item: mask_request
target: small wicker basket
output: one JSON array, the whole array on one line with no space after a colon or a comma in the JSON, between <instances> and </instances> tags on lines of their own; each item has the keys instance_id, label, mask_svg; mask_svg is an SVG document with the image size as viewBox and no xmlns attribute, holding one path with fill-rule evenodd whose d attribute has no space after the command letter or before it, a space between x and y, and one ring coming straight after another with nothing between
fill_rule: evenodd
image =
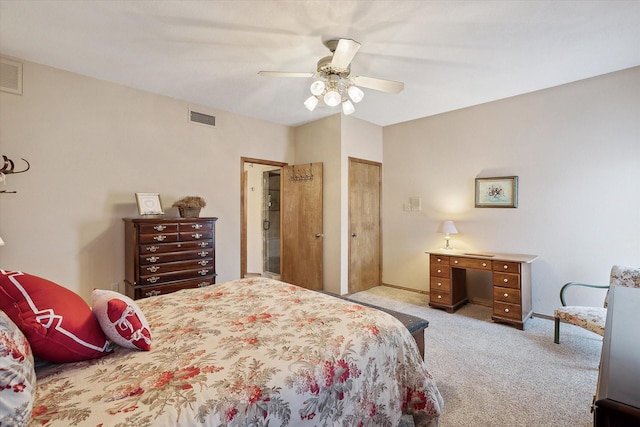
<instances>
[{"instance_id":1,"label":"small wicker basket","mask_svg":"<svg viewBox=\"0 0 640 427\"><path fill-rule=\"evenodd\" d=\"M180 217L185 218L195 218L199 217L201 209L200 207L196 208L180 207L179 209L179 213Z\"/></svg>"}]
</instances>

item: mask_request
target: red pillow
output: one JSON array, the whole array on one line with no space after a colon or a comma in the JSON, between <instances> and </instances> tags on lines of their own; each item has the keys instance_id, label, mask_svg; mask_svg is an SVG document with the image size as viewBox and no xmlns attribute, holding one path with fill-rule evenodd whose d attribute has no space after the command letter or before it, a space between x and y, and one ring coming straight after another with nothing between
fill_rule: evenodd
<instances>
[{"instance_id":1,"label":"red pillow","mask_svg":"<svg viewBox=\"0 0 640 427\"><path fill-rule=\"evenodd\" d=\"M22 331L30 343L34 356L49 361L57 363L71 362L97 358L106 355L111 351L110 344L87 303L79 296L70 290L45 279L21 272L0 270L0 307Z\"/></svg>"},{"instance_id":2,"label":"red pillow","mask_svg":"<svg viewBox=\"0 0 640 427\"><path fill-rule=\"evenodd\" d=\"M94 289L92 293L92 304L93 312L101 326L105 334L114 342L122 347L149 351L151 348L151 337L149 325L144 315L135 302L130 298L117 292L97 289Z\"/></svg>"}]
</instances>

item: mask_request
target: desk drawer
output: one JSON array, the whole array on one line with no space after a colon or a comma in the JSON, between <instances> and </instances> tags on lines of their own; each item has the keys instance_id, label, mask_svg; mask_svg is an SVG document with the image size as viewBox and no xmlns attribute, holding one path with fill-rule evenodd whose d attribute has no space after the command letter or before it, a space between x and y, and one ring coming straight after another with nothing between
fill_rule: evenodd
<instances>
[{"instance_id":1,"label":"desk drawer","mask_svg":"<svg viewBox=\"0 0 640 427\"><path fill-rule=\"evenodd\" d=\"M431 255L430 256L430 262L431 266L440 264L445 265L449 265L450 263L450 258L449 256Z\"/></svg>"},{"instance_id":2,"label":"desk drawer","mask_svg":"<svg viewBox=\"0 0 640 427\"><path fill-rule=\"evenodd\" d=\"M430 287L431 291L450 292L451 288L450 279L448 278L435 277L431 277L430 282Z\"/></svg>"},{"instance_id":3,"label":"desk drawer","mask_svg":"<svg viewBox=\"0 0 640 427\"><path fill-rule=\"evenodd\" d=\"M430 268L430 275L432 276L448 278L450 275L449 271L450 269L448 265L431 265Z\"/></svg>"},{"instance_id":4,"label":"desk drawer","mask_svg":"<svg viewBox=\"0 0 640 427\"><path fill-rule=\"evenodd\" d=\"M491 270L491 261L479 259L475 259L456 257L451 257L450 262L451 267L469 268L476 269L487 270Z\"/></svg>"},{"instance_id":5,"label":"desk drawer","mask_svg":"<svg viewBox=\"0 0 640 427\"><path fill-rule=\"evenodd\" d=\"M452 301L451 294L447 292L443 292L431 290L430 293L430 302L440 304L451 305Z\"/></svg>"},{"instance_id":6,"label":"desk drawer","mask_svg":"<svg viewBox=\"0 0 640 427\"><path fill-rule=\"evenodd\" d=\"M522 320L522 310L520 305L498 302L494 301L493 308L493 312L494 316L509 319L518 320Z\"/></svg>"},{"instance_id":7,"label":"desk drawer","mask_svg":"<svg viewBox=\"0 0 640 427\"><path fill-rule=\"evenodd\" d=\"M494 302L501 302L519 305L521 304L521 294L520 290L516 289L499 287L495 286L493 290L493 298Z\"/></svg>"},{"instance_id":8,"label":"desk drawer","mask_svg":"<svg viewBox=\"0 0 640 427\"><path fill-rule=\"evenodd\" d=\"M517 262L494 261L493 260L492 265L493 271L498 271L508 273L520 274L520 268L521 264Z\"/></svg>"},{"instance_id":9,"label":"desk drawer","mask_svg":"<svg viewBox=\"0 0 640 427\"><path fill-rule=\"evenodd\" d=\"M516 289L520 289L520 274L514 274L494 272L493 275L493 286L506 287Z\"/></svg>"}]
</instances>

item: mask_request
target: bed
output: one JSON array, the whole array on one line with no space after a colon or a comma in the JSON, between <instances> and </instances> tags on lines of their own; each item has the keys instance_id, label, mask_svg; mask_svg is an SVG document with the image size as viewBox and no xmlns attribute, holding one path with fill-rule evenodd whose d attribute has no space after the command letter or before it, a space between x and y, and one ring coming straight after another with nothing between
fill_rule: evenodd
<instances>
[{"instance_id":1,"label":"bed","mask_svg":"<svg viewBox=\"0 0 640 427\"><path fill-rule=\"evenodd\" d=\"M411 415L417 426L436 426L442 407L442 399L409 331L395 318L381 311L267 278L253 278L231 281L203 288L185 290L135 301L150 326L152 343L149 352L116 346L107 356L80 362L48 364L37 368L36 390L29 426L268 426L398 426L402 416Z\"/></svg>"}]
</instances>

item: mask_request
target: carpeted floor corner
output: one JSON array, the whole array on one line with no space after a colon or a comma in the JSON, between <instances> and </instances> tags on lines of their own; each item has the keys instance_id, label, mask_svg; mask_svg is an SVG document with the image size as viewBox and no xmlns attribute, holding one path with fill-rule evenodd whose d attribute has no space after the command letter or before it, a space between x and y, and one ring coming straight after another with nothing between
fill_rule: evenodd
<instances>
[{"instance_id":1,"label":"carpeted floor corner","mask_svg":"<svg viewBox=\"0 0 640 427\"><path fill-rule=\"evenodd\" d=\"M444 412L440 420L440 427L497 426L560 426L585 427L594 425L590 407L596 387L602 340L600 336L577 327L563 324L561 330L561 345L553 342L553 321L536 317L528 320L524 331L491 321L491 308L472 304L465 305L453 314L428 307L428 295L389 287L380 286L351 295L351 299L376 305L427 319L430 323L425 332L425 363L435 378L444 400ZM410 420L403 419L402 427L411 427Z\"/></svg>"}]
</instances>

